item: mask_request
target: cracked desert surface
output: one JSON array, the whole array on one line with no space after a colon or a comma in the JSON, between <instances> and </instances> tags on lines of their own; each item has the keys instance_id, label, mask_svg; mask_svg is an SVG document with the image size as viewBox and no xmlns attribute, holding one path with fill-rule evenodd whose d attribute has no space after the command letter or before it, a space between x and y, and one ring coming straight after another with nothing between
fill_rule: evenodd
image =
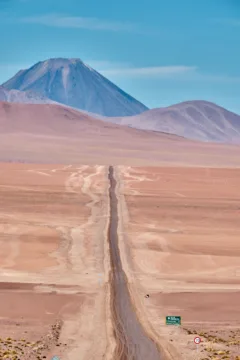
<instances>
[{"instance_id":1,"label":"cracked desert surface","mask_svg":"<svg viewBox=\"0 0 240 360\"><path fill-rule=\"evenodd\" d=\"M186 360L201 359L237 359L240 354L240 202L240 169L186 168L134 167L120 166L118 170L118 176L121 181L123 238L120 248L123 263L129 279L131 291L139 317L154 339L158 339L170 359ZM166 315L182 316L182 327L165 326ZM198 334L202 340L197 353L193 339ZM144 297L149 293L149 298Z\"/></svg>"},{"instance_id":2,"label":"cracked desert surface","mask_svg":"<svg viewBox=\"0 0 240 360\"><path fill-rule=\"evenodd\" d=\"M109 299L109 290L104 274L108 274L109 264L104 258L106 231L108 219L108 190L107 169L103 166L92 166L8 164L1 164L0 169L0 307L0 357L10 359L42 359L57 355L62 359L73 360L111 358L111 345L106 341L110 337L109 333L107 306Z\"/></svg>"}]
</instances>

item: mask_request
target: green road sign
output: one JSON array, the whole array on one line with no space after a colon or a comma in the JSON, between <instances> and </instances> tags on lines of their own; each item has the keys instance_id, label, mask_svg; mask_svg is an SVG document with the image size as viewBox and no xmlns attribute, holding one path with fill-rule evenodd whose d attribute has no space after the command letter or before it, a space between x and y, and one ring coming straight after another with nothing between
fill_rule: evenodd
<instances>
[{"instance_id":1,"label":"green road sign","mask_svg":"<svg viewBox=\"0 0 240 360\"><path fill-rule=\"evenodd\" d=\"M181 317L179 316L166 316L166 325L181 325Z\"/></svg>"}]
</instances>

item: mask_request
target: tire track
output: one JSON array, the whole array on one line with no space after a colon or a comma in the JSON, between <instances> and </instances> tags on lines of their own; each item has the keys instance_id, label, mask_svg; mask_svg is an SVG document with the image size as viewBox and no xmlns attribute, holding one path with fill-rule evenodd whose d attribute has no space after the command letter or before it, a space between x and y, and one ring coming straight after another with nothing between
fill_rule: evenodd
<instances>
[{"instance_id":1,"label":"tire track","mask_svg":"<svg viewBox=\"0 0 240 360\"><path fill-rule=\"evenodd\" d=\"M159 351L156 344L147 336L138 320L132 304L127 284L127 279L122 267L118 246L118 237L117 233L118 223L118 201L115 193L116 183L114 176L114 170L112 166L109 166L109 183L110 213L110 219L108 233L108 237L110 252L111 272L110 276L111 292L111 308L113 321L114 333L116 340L116 347L114 355L114 360L159 360L161 359Z\"/></svg>"}]
</instances>

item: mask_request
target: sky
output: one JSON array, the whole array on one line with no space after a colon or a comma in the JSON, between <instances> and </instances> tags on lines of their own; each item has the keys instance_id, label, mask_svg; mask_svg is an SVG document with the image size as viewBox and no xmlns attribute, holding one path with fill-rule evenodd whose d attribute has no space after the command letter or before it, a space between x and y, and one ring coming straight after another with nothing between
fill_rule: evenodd
<instances>
[{"instance_id":1,"label":"sky","mask_svg":"<svg viewBox=\"0 0 240 360\"><path fill-rule=\"evenodd\" d=\"M39 61L58 57L79 58L150 108L166 106L188 100L206 100L214 102L230 110L240 113L240 0L120 0L90 0L86 1L72 0L65 1L60 0L0 0L0 39L1 43L0 62L0 84L10 78L18 71L29 67Z\"/></svg>"}]
</instances>

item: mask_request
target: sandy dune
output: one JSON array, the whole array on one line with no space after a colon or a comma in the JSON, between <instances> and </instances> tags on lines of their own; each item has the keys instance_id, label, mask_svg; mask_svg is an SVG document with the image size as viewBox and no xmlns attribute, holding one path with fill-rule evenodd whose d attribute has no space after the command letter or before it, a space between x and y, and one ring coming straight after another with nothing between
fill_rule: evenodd
<instances>
[{"instance_id":1,"label":"sandy dune","mask_svg":"<svg viewBox=\"0 0 240 360\"><path fill-rule=\"evenodd\" d=\"M106 123L81 112L55 105L13 104L0 102L0 161L15 161L37 163L83 164L124 165L146 166L155 165L199 166L240 167L240 147L228 145L195 142L171 135L150 131L133 129L129 127Z\"/></svg>"},{"instance_id":2,"label":"sandy dune","mask_svg":"<svg viewBox=\"0 0 240 360\"><path fill-rule=\"evenodd\" d=\"M109 300L109 292L107 284L109 262L103 258L106 251L105 233L108 221L108 189L106 169L102 166L76 166L12 164L1 164L0 195L1 200L0 211L0 258L1 262L0 273L0 321L1 325L0 338L11 338L11 342L20 348L16 350L21 359L35 359L33 348L40 347L41 356L60 355L65 359L73 360L104 358L108 359L112 352L111 346L108 342L111 335L106 307ZM25 347L18 344L20 340L30 342ZM6 352L7 342L3 347Z\"/></svg>"},{"instance_id":3,"label":"sandy dune","mask_svg":"<svg viewBox=\"0 0 240 360\"><path fill-rule=\"evenodd\" d=\"M218 351L229 351L232 359L239 355L240 333L236 333L240 322L240 263L239 190L240 173L238 169L178 168L143 168L120 166L118 170L118 177L123 182L119 190L120 209L122 217L120 250L124 267L129 279L131 291L136 303L137 312L146 328L164 347L170 358L179 360L206 359L212 354L209 348L214 348L216 360ZM167 315L182 315L182 329L166 326L164 322ZM202 335L203 342L197 355L193 340L197 333ZM223 339L222 341L214 340L214 336ZM144 298L145 294L149 294L150 298Z\"/></svg>"}]
</instances>

